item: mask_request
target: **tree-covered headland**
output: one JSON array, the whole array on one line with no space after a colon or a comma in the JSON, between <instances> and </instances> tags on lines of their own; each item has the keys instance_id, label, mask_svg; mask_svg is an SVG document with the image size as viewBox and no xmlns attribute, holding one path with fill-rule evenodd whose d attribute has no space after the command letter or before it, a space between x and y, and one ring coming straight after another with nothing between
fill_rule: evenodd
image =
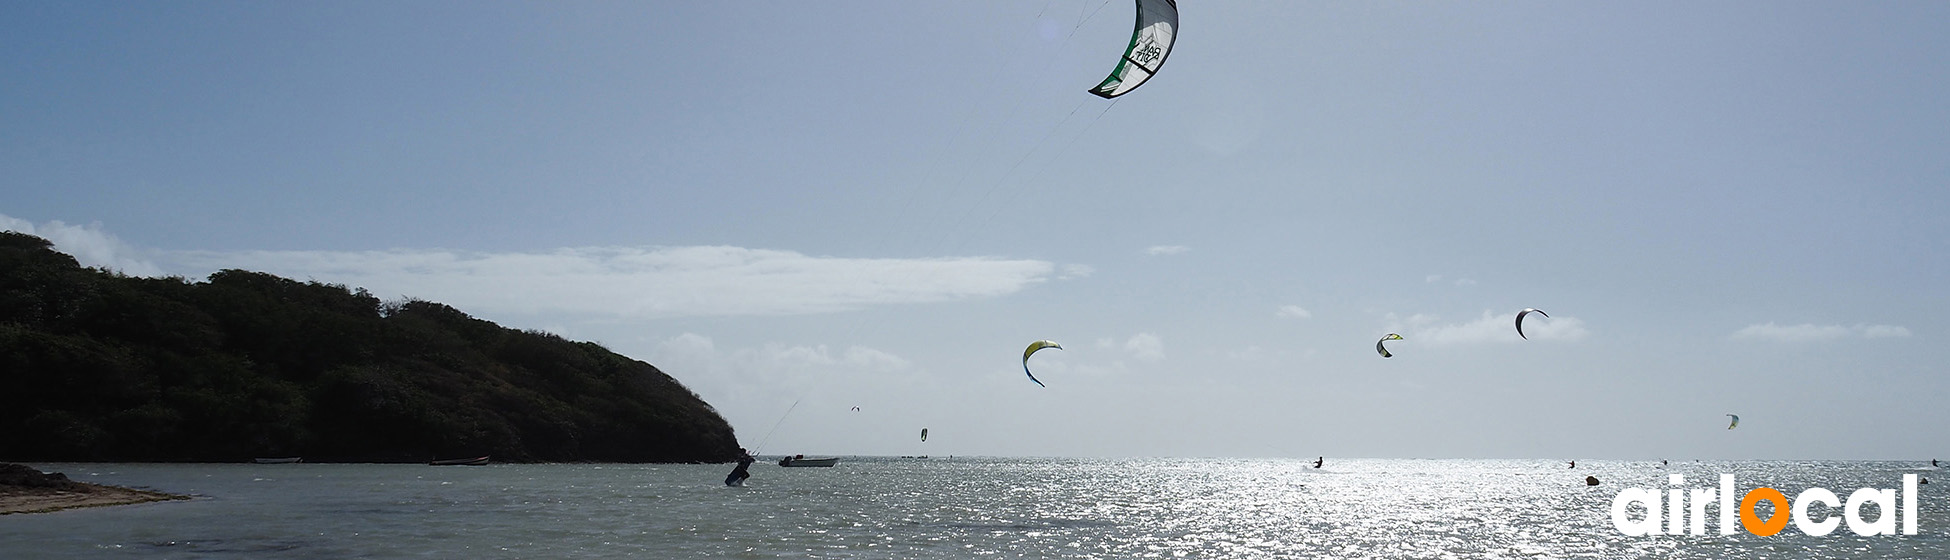
<instances>
[{"instance_id":1,"label":"tree-covered headland","mask_svg":"<svg viewBox=\"0 0 1950 560\"><path fill-rule=\"evenodd\" d=\"M548 333L504 328L442 304L425 301L384 302L363 290L239 270L223 270L198 283L181 278L142 278L81 266L41 237L0 231L0 461L242 461L257 457L303 456L308 461L411 461L485 455L505 461L715 462L734 460L738 448L732 429L707 403L657 368L590 343L570 341Z\"/></svg>"}]
</instances>

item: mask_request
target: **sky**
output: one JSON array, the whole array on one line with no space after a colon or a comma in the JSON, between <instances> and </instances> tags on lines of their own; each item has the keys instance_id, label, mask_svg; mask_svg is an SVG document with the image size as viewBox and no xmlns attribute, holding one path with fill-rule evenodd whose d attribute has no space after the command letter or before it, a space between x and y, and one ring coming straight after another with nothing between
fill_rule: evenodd
<instances>
[{"instance_id":1,"label":"sky","mask_svg":"<svg viewBox=\"0 0 1950 560\"><path fill-rule=\"evenodd\" d=\"M757 452L937 456L1919 459L1950 456L1950 257L1950 4L1931 2L1183 2L1178 42L1156 78L1115 101L1090 96L1130 39L1133 5L1119 0L1010 0L977 2L6 2L0 13L0 228L42 235L87 266L199 280L220 269L247 269L450 304L479 318L589 341L658 366L713 405ZM1023 374L1021 348L1043 338L1064 344L1030 360L1041 388ZM1526 318L1524 340L1511 323L1526 306L1550 313ZM1393 331L1389 359L1372 346Z\"/></svg>"}]
</instances>

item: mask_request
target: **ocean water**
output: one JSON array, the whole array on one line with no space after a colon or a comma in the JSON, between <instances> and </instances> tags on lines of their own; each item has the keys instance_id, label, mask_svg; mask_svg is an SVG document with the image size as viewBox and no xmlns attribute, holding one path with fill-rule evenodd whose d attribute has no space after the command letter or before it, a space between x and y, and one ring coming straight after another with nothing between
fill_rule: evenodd
<instances>
[{"instance_id":1,"label":"ocean water","mask_svg":"<svg viewBox=\"0 0 1950 560\"><path fill-rule=\"evenodd\" d=\"M1623 558L1950 558L1950 502L1945 499L1950 478L1920 487L1918 535L1863 537L1843 527L1822 538L1802 534L1793 525L1774 536L1712 535L1626 537L1611 524L1610 503L1623 487L1669 490L1668 474L1684 474L1687 487L1716 487L1720 473L1736 474L1739 494L1761 485L1781 489L1789 498L1810 487L1825 487L1846 499L1855 488L1900 488L1904 473L1933 478L1939 471L1911 462L1653 462L1588 461L1570 470L1563 461L1330 459L1321 470L1302 460L1205 459L895 458L847 457L835 468L781 468L761 460L745 488L721 485L731 465L554 464L440 468L421 465L36 464L79 480L196 495L189 501L0 517L0 558L561 558ZM1586 475L1601 478L1599 487L1585 486Z\"/></svg>"}]
</instances>

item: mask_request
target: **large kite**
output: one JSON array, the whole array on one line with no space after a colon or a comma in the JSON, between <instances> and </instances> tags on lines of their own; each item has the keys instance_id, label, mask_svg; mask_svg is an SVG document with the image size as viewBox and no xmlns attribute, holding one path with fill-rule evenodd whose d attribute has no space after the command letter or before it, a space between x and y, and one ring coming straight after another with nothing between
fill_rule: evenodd
<instances>
[{"instance_id":1,"label":"large kite","mask_svg":"<svg viewBox=\"0 0 1950 560\"><path fill-rule=\"evenodd\" d=\"M1536 313L1547 318L1550 316L1541 310L1534 308L1525 308L1516 316L1515 323L1516 330L1522 338L1527 339L1522 330L1523 321L1525 316L1531 313Z\"/></svg>"},{"instance_id":2,"label":"large kite","mask_svg":"<svg viewBox=\"0 0 1950 560\"><path fill-rule=\"evenodd\" d=\"M1022 359L1025 372L1031 380L1041 386L1046 386L1036 379L1027 366L1027 362L1031 355L1045 348L1054 348L1060 350L1063 348L1057 343L1049 340L1040 340L1030 344L1024 351Z\"/></svg>"},{"instance_id":3,"label":"large kite","mask_svg":"<svg viewBox=\"0 0 1950 560\"><path fill-rule=\"evenodd\" d=\"M1174 0L1136 0L1136 24L1130 43L1117 65L1103 82L1091 89L1090 93L1109 99L1128 93L1144 83L1157 73L1172 49L1178 25L1178 12Z\"/></svg>"}]
</instances>

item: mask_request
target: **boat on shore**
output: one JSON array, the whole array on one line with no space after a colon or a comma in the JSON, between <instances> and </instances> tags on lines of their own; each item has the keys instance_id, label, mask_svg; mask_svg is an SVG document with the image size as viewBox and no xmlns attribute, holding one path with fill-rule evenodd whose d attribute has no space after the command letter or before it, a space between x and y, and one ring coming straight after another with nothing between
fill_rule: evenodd
<instances>
[{"instance_id":1,"label":"boat on shore","mask_svg":"<svg viewBox=\"0 0 1950 560\"><path fill-rule=\"evenodd\" d=\"M473 458L439 459L430 461L428 465L437 466L480 466L489 464L490 456L482 456Z\"/></svg>"},{"instance_id":2,"label":"boat on shore","mask_svg":"<svg viewBox=\"0 0 1950 560\"><path fill-rule=\"evenodd\" d=\"M302 462L302 457L261 457L254 458L252 462L256 464L290 464Z\"/></svg>"},{"instance_id":3,"label":"boat on shore","mask_svg":"<svg viewBox=\"0 0 1950 560\"><path fill-rule=\"evenodd\" d=\"M839 459L838 457L809 458L802 455L782 458L778 463L780 467L832 467L836 465Z\"/></svg>"}]
</instances>

